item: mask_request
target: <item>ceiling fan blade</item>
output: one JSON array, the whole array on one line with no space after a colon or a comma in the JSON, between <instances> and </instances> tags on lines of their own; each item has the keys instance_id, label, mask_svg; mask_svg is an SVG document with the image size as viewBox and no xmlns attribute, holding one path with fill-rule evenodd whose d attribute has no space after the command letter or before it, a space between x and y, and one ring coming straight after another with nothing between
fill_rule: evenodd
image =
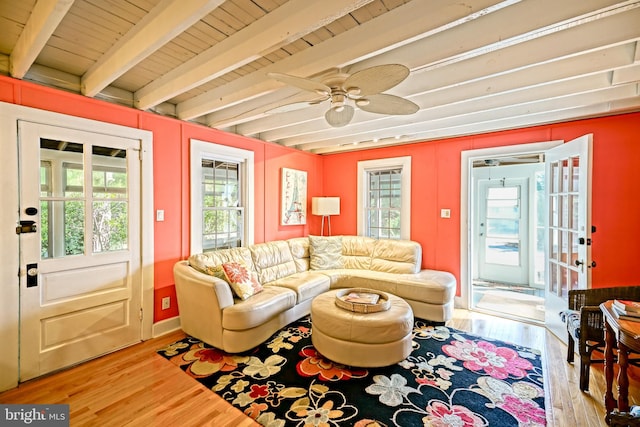
<instances>
[{"instance_id":1,"label":"ceiling fan blade","mask_svg":"<svg viewBox=\"0 0 640 427\"><path fill-rule=\"evenodd\" d=\"M285 104L265 111L266 114L275 114L282 113L299 110L307 107L310 105L309 102L293 102L295 103Z\"/></svg>"},{"instance_id":2,"label":"ceiling fan blade","mask_svg":"<svg viewBox=\"0 0 640 427\"><path fill-rule=\"evenodd\" d=\"M362 96L368 95L378 94L396 86L401 82L406 79L410 72L406 66L398 64L388 64L386 65L374 66L357 72L353 74L344 81L343 88L348 91L352 88L357 88L361 90L352 94Z\"/></svg>"},{"instance_id":3,"label":"ceiling fan blade","mask_svg":"<svg viewBox=\"0 0 640 427\"><path fill-rule=\"evenodd\" d=\"M416 104L404 98L393 95L385 94L378 94L376 95L370 95L356 101L356 105L361 109L368 112L393 115L407 115L412 114L418 111L420 107Z\"/></svg>"},{"instance_id":4,"label":"ceiling fan blade","mask_svg":"<svg viewBox=\"0 0 640 427\"><path fill-rule=\"evenodd\" d=\"M354 115L355 109L349 105L345 105L339 108L331 107L325 114L325 118L328 124L334 127L342 127L346 125L350 122Z\"/></svg>"},{"instance_id":5,"label":"ceiling fan blade","mask_svg":"<svg viewBox=\"0 0 640 427\"><path fill-rule=\"evenodd\" d=\"M301 101L296 101L283 104L270 109L264 112L268 114L273 114L282 113L299 110L310 106L318 104L329 99L331 97L328 95L309 99L304 99Z\"/></svg>"},{"instance_id":6,"label":"ceiling fan blade","mask_svg":"<svg viewBox=\"0 0 640 427\"><path fill-rule=\"evenodd\" d=\"M308 79L281 73L269 72L271 73L267 73L268 77L276 80L282 83L299 88L305 90L315 92L319 94L330 94L331 90L328 86L316 81Z\"/></svg>"}]
</instances>

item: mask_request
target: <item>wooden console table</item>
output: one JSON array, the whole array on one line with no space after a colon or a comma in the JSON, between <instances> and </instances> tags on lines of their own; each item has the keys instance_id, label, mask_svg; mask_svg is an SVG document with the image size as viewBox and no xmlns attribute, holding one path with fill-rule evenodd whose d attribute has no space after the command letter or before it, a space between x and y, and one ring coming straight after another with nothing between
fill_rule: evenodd
<instances>
[{"instance_id":1,"label":"wooden console table","mask_svg":"<svg viewBox=\"0 0 640 427\"><path fill-rule=\"evenodd\" d=\"M605 330L605 354L604 367L606 383L605 395L606 421L609 422L611 412L616 408L623 413L629 411L628 390L629 383L627 373L629 351L640 352L640 322L630 321L619 319L614 312L612 308L613 301L608 301L601 304L600 308L603 314ZM618 351L618 359L619 371L617 380L618 384L617 388L618 394L617 403L614 398L612 390L614 367L614 356L613 352L617 345Z\"/></svg>"}]
</instances>

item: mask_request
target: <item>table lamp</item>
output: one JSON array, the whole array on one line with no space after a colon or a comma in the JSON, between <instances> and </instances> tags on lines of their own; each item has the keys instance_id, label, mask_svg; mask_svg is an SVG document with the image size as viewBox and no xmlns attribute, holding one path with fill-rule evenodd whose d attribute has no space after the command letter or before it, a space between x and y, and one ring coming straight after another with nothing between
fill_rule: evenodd
<instances>
[{"instance_id":1,"label":"table lamp","mask_svg":"<svg viewBox=\"0 0 640 427\"><path fill-rule=\"evenodd\" d=\"M322 221L321 236L323 236L324 231L324 227L325 217L329 218L328 219L328 235L331 236L330 215L340 215L340 197L312 197L312 214L322 216Z\"/></svg>"}]
</instances>

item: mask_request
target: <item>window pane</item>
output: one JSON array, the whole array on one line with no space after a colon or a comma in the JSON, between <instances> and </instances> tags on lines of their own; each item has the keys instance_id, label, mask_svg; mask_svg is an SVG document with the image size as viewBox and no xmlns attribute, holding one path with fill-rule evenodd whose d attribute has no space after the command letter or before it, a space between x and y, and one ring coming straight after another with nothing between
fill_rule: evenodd
<instances>
[{"instance_id":1,"label":"window pane","mask_svg":"<svg viewBox=\"0 0 640 427\"><path fill-rule=\"evenodd\" d=\"M65 164L64 171L64 197L83 197L84 191L84 172L82 164L76 164L72 165L68 164Z\"/></svg>"},{"instance_id":2,"label":"window pane","mask_svg":"<svg viewBox=\"0 0 640 427\"><path fill-rule=\"evenodd\" d=\"M517 239L486 238L485 257L485 262L502 265L518 266L520 253L519 250L519 243Z\"/></svg>"},{"instance_id":3,"label":"window pane","mask_svg":"<svg viewBox=\"0 0 640 427\"><path fill-rule=\"evenodd\" d=\"M51 202L41 201L40 204L40 224L39 224L41 243L41 258L44 259L50 258L52 256L52 252L50 248L49 234L50 228L50 218L49 214L51 210L50 207Z\"/></svg>"},{"instance_id":4,"label":"window pane","mask_svg":"<svg viewBox=\"0 0 640 427\"><path fill-rule=\"evenodd\" d=\"M63 211L64 223L64 256L79 255L84 253L84 240L85 236L84 229L85 222L84 207L84 201L58 201L53 202L54 212ZM60 242L54 241L54 244L59 244Z\"/></svg>"},{"instance_id":5,"label":"window pane","mask_svg":"<svg viewBox=\"0 0 640 427\"><path fill-rule=\"evenodd\" d=\"M119 201L94 201L92 210L93 224L93 252L98 253L111 251L124 250L128 248L128 221L127 202Z\"/></svg>"},{"instance_id":6,"label":"window pane","mask_svg":"<svg viewBox=\"0 0 640 427\"><path fill-rule=\"evenodd\" d=\"M93 185L94 197L107 198L123 198L127 196L127 183L126 162L124 158L122 163L126 168L106 167L94 167L93 174Z\"/></svg>"},{"instance_id":7,"label":"window pane","mask_svg":"<svg viewBox=\"0 0 640 427\"><path fill-rule=\"evenodd\" d=\"M243 229L243 213L242 209L212 209L203 211L203 238L202 242L204 251L208 251L241 246L243 239L242 231Z\"/></svg>"},{"instance_id":8,"label":"window pane","mask_svg":"<svg viewBox=\"0 0 640 427\"><path fill-rule=\"evenodd\" d=\"M112 251L125 250L129 248L128 241L129 234L128 225L128 182L126 150L121 150L98 146L92 146L92 169L91 173L93 190L92 213L92 230L93 234L92 247L94 253L100 253Z\"/></svg>"}]
</instances>

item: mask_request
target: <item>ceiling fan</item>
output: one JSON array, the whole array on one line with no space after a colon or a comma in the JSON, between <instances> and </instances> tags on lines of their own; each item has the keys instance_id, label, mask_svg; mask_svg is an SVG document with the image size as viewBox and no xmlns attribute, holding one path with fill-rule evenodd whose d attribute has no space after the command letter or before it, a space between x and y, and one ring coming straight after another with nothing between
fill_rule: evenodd
<instances>
[{"instance_id":1,"label":"ceiling fan","mask_svg":"<svg viewBox=\"0 0 640 427\"><path fill-rule=\"evenodd\" d=\"M299 107L318 104L325 101L330 100L330 107L325 114L325 118L328 124L334 127L341 127L347 125L353 117L355 110L352 104L364 111L381 114L396 115L406 115L415 113L419 110L419 106L411 101L398 96L381 93L394 87L406 79L410 72L408 68L399 64L389 64L370 67L350 74L338 72L325 78L320 82L306 78L280 73L270 72L268 76L282 83L315 93L319 96L303 102L285 105L270 112L290 111Z\"/></svg>"}]
</instances>

